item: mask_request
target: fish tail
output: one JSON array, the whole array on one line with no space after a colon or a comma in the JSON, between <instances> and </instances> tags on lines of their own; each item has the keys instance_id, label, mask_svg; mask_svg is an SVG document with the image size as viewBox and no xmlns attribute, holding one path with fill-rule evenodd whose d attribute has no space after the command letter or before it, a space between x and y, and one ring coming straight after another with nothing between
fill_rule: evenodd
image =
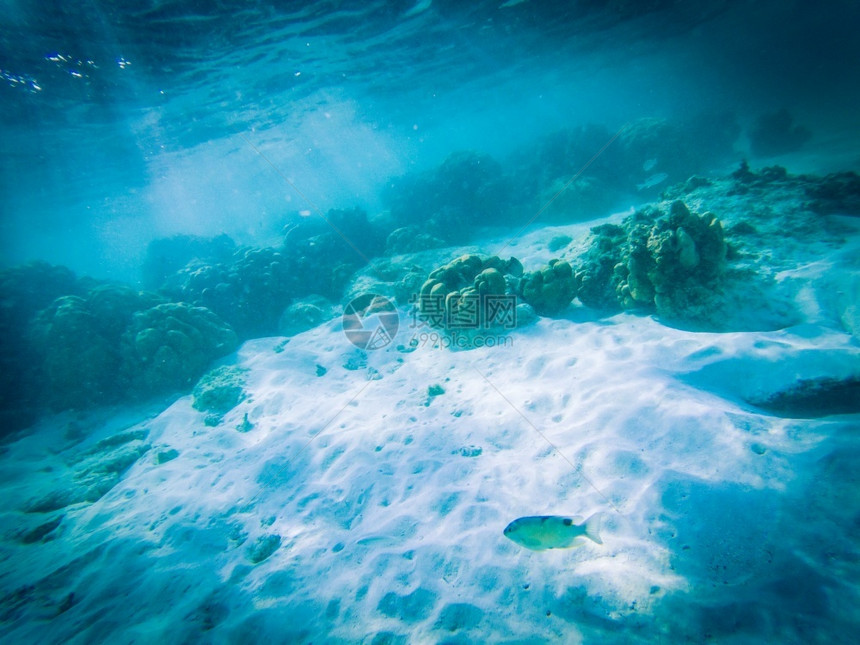
<instances>
[{"instance_id":1,"label":"fish tail","mask_svg":"<svg viewBox=\"0 0 860 645\"><path fill-rule=\"evenodd\" d=\"M598 544L603 544L602 540L599 533L600 531L602 520L602 513L595 513L585 521L585 536Z\"/></svg>"}]
</instances>

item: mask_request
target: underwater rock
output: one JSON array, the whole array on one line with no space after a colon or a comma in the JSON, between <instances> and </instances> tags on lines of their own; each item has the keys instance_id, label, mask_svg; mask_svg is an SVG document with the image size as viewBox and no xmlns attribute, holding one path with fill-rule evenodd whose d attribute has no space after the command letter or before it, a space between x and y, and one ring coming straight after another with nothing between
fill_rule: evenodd
<instances>
[{"instance_id":1,"label":"underwater rock","mask_svg":"<svg viewBox=\"0 0 860 645\"><path fill-rule=\"evenodd\" d=\"M0 320L5 328L23 329L35 314L49 305L58 297L66 295L82 295L86 290L86 285L81 282L70 269L41 262L34 262L0 271L0 300L3 305L0 309Z\"/></svg>"},{"instance_id":2,"label":"underwater rock","mask_svg":"<svg viewBox=\"0 0 860 645\"><path fill-rule=\"evenodd\" d=\"M61 523L66 515L61 513L46 521L42 521L43 518L36 515L39 521L34 523L25 519L21 522L23 525L15 531L14 539L22 544L31 544L42 541L48 541L44 538L50 539L50 535Z\"/></svg>"},{"instance_id":3,"label":"underwater rock","mask_svg":"<svg viewBox=\"0 0 860 645\"><path fill-rule=\"evenodd\" d=\"M309 270L303 274L298 271L295 263L277 249L267 248L243 248L236 251L228 262L219 264L205 264L193 262L174 275L167 281L163 290L171 300L209 309L231 325L240 338L261 337L276 334L278 321L283 311L299 291L302 278L311 282L317 274Z\"/></svg>"},{"instance_id":4,"label":"underwater rock","mask_svg":"<svg viewBox=\"0 0 860 645\"><path fill-rule=\"evenodd\" d=\"M208 412L219 418L231 410L247 397L244 388L247 369L236 366L219 366L206 373L196 384L192 392L192 407L199 411Z\"/></svg>"},{"instance_id":5,"label":"underwater rock","mask_svg":"<svg viewBox=\"0 0 860 645\"><path fill-rule=\"evenodd\" d=\"M316 295L310 295L293 302L283 313L278 324L278 335L292 336L316 327L325 322L332 319L335 315L334 305L324 297Z\"/></svg>"},{"instance_id":6,"label":"underwater rock","mask_svg":"<svg viewBox=\"0 0 860 645\"><path fill-rule=\"evenodd\" d=\"M158 450L155 454L153 460L156 465L161 465L177 458L180 454L177 449L165 447L165 448Z\"/></svg>"},{"instance_id":7,"label":"underwater rock","mask_svg":"<svg viewBox=\"0 0 860 645\"><path fill-rule=\"evenodd\" d=\"M793 152L801 148L811 138L812 134L807 128L795 124L792 116L788 110L784 108L779 110L760 115L756 120L748 133L752 152L758 156L771 156Z\"/></svg>"},{"instance_id":8,"label":"underwater rock","mask_svg":"<svg viewBox=\"0 0 860 645\"><path fill-rule=\"evenodd\" d=\"M729 175L732 185L723 187L725 196L745 195L749 193L756 194L761 194L772 191L777 188L795 188L807 182L810 178L803 176L791 176L784 167L776 165L762 168L756 171L750 169L748 162L744 160L740 164L739 168Z\"/></svg>"},{"instance_id":9,"label":"underwater rock","mask_svg":"<svg viewBox=\"0 0 860 645\"><path fill-rule=\"evenodd\" d=\"M274 534L260 536L249 548L247 552L249 560L254 564L259 564L268 558L280 547L282 539L280 535Z\"/></svg>"},{"instance_id":10,"label":"underwater rock","mask_svg":"<svg viewBox=\"0 0 860 645\"><path fill-rule=\"evenodd\" d=\"M252 421L251 423L247 411L243 416L243 420L234 427L238 432L245 433L249 432L254 429L255 425Z\"/></svg>"},{"instance_id":11,"label":"underwater rock","mask_svg":"<svg viewBox=\"0 0 860 645\"><path fill-rule=\"evenodd\" d=\"M681 199L698 189L704 187L712 186L714 182L707 178L694 175L685 181L669 187L661 193L661 199L666 200L670 200Z\"/></svg>"},{"instance_id":12,"label":"underwater rock","mask_svg":"<svg viewBox=\"0 0 860 645\"><path fill-rule=\"evenodd\" d=\"M815 379L800 379L790 388L771 394L765 398L749 400L752 404L781 416L796 418L815 418L840 414L852 414L860 412L860 378L839 379L831 378L819 378Z\"/></svg>"},{"instance_id":13,"label":"underwater rock","mask_svg":"<svg viewBox=\"0 0 860 645\"><path fill-rule=\"evenodd\" d=\"M338 258L345 264L356 268L364 265L372 258L382 253L385 245L386 233L370 222L366 212L360 208L348 209L330 209L323 218L319 216L303 218L286 229L284 237L283 249L291 260L295 259L300 266L316 265L319 270Z\"/></svg>"},{"instance_id":14,"label":"underwater rock","mask_svg":"<svg viewBox=\"0 0 860 645\"><path fill-rule=\"evenodd\" d=\"M163 303L164 299L156 293L136 290L129 286L118 284L102 284L91 288L85 295L89 311L94 315L99 325L99 332L111 342L117 341L131 321L132 317L135 312L144 310Z\"/></svg>"},{"instance_id":15,"label":"underwater rock","mask_svg":"<svg viewBox=\"0 0 860 645\"><path fill-rule=\"evenodd\" d=\"M636 186L640 192L655 188L668 182L672 183L684 180L702 166L694 138L687 135L680 124L660 118L645 117L632 122L622 131L617 140L607 151L616 162L619 175L625 177L622 181L624 188L631 189Z\"/></svg>"},{"instance_id":16,"label":"underwater rock","mask_svg":"<svg viewBox=\"0 0 860 645\"><path fill-rule=\"evenodd\" d=\"M817 181L808 181L806 185L806 193L811 202L808 206L814 212L824 214L860 215L860 176L854 172L830 173Z\"/></svg>"},{"instance_id":17,"label":"underwater rock","mask_svg":"<svg viewBox=\"0 0 860 645\"><path fill-rule=\"evenodd\" d=\"M557 314L566 308L576 295L576 283L571 266L565 261L553 258L542 270L525 274L521 283L521 294L526 303L532 306L539 315L548 316Z\"/></svg>"},{"instance_id":18,"label":"underwater rock","mask_svg":"<svg viewBox=\"0 0 860 645\"><path fill-rule=\"evenodd\" d=\"M64 295L83 295L85 287L70 269L41 262L34 262L20 266L4 269L0 273L0 437L27 426L35 420L39 409L44 406L38 393L42 388L32 366L40 360L29 340L30 325L34 316L57 298Z\"/></svg>"},{"instance_id":19,"label":"underwater rock","mask_svg":"<svg viewBox=\"0 0 860 645\"><path fill-rule=\"evenodd\" d=\"M74 456L70 461L68 469L61 472L59 476L53 483L51 490L26 502L23 509L27 513L50 513L74 504L91 503L97 501L116 485L128 469L132 467L151 447L146 442L149 431L142 429L117 433L98 442L91 447Z\"/></svg>"},{"instance_id":20,"label":"underwater rock","mask_svg":"<svg viewBox=\"0 0 860 645\"><path fill-rule=\"evenodd\" d=\"M555 178L540 194L540 202L543 206L541 213L541 221L551 224L569 223L603 216L611 212L616 200L613 190L601 179L591 176L581 176L571 183L569 176Z\"/></svg>"},{"instance_id":21,"label":"underwater rock","mask_svg":"<svg viewBox=\"0 0 860 645\"><path fill-rule=\"evenodd\" d=\"M209 310L182 303L167 303L135 314L132 323L123 335L121 344L122 372L131 396L142 397L187 388L201 376L212 361L235 350L238 345L238 339L230 326Z\"/></svg>"},{"instance_id":22,"label":"underwater rock","mask_svg":"<svg viewBox=\"0 0 860 645\"><path fill-rule=\"evenodd\" d=\"M548 242L547 247L550 251L554 253L570 244L574 240L571 236L564 234L560 235L556 235Z\"/></svg>"},{"instance_id":23,"label":"underwater rock","mask_svg":"<svg viewBox=\"0 0 860 645\"><path fill-rule=\"evenodd\" d=\"M755 226L744 220L742 220L730 227L727 233L736 236L744 236L753 235L758 232Z\"/></svg>"},{"instance_id":24,"label":"underwater rock","mask_svg":"<svg viewBox=\"0 0 860 645\"><path fill-rule=\"evenodd\" d=\"M121 378L120 338L132 321L135 312L147 309L163 301L157 294L137 291L130 287L112 284L101 284L90 289L84 296L66 296L59 298L36 316L31 325L29 337L39 362L39 374L43 381L49 406L54 409L78 409L117 401L125 391Z\"/></svg>"},{"instance_id":25,"label":"underwater rock","mask_svg":"<svg viewBox=\"0 0 860 645\"><path fill-rule=\"evenodd\" d=\"M435 398L445 394L445 390L440 384L435 384L428 387L427 396L423 404L425 407L429 407Z\"/></svg>"},{"instance_id":26,"label":"underwater rock","mask_svg":"<svg viewBox=\"0 0 860 645\"><path fill-rule=\"evenodd\" d=\"M628 189L636 185L641 192L663 185L684 181L695 173L705 171L714 165L733 156L733 145L741 131L735 115L726 112L718 113L703 112L687 120L671 121L666 119L646 117L633 121L619 134L616 151L610 147L607 151L617 164L617 172L626 177L623 187Z\"/></svg>"},{"instance_id":27,"label":"underwater rock","mask_svg":"<svg viewBox=\"0 0 860 645\"><path fill-rule=\"evenodd\" d=\"M450 154L439 167L430 172L408 175L391 180L383 195L383 199L389 209L396 227L417 226L427 235L440 238L446 242L460 240L467 234L472 226L485 225L498 225L506 219L509 208L510 189L499 164L488 155L467 151L461 151Z\"/></svg>"},{"instance_id":28,"label":"underwater rock","mask_svg":"<svg viewBox=\"0 0 860 645\"><path fill-rule=\"evenodd\" d=\"M440 238L425 232L420 227L413 225L398 228L391 232L386 239L385 255L397 255L411 253L415 253L444 246L446 242Z\"/></svg>"},{"instance_id":29,"label":"underwater rock","mask_svg":"<svg viewBox=\"0 0 860 645\"><path fill-rule=\"evenodd\" d=\"M205 264L212 264L228 261L237 248L235 242L224 233L216 237L207 238L189 235L178 235L167 238L155 239L148 244L142 269L143 283L149 288L155 289L160 288L168 277L176 273L193 261Z\"/></svg>"},{"instance_id":30,"label":"underwater rock","mask_svg":"<svg viewBox=\"0 0 860 645\"><path fill-rule=\"evenodd\" d=\"M86 300L78 296L64 296L56 300L36 317L32 323L29 337L39 359L39 372L44 384L43 390L48 407L56 410L69 409L78 409L116 401L123 391L118 381L120 359L117 343L102 332L103 324L90 309Z\"/></svg>"},{"instance_id":31,"label":"underwater rock","mask_svg":"<svg viewBox=\"0 0 860 645\"><path fill-rule=\"evenodd\" d=\"M136 433L122 433L123 438L128 440L116 445L101 446L78 464L74 473L75 482L84 490L83 500L87 502L95 502L117 484L127 470L149 451L150 445L145 442L146 433L141 436Z\"/></svg>"}]
</instances>

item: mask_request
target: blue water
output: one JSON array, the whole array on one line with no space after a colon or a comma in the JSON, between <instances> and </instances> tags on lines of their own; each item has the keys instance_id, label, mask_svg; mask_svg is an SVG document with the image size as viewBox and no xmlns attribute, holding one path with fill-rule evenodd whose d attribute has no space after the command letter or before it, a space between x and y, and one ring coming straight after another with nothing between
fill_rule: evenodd
<instances>
[{"instance_id":1,"label":"blue water","mask_svg":"<svg viewBox=\"0 0 860 645\"><path fill-rule=\"evenodd\" d=\"M606 124L612 131L640 117L684 118L730 110L745 124L762 112L785 107L815 133L818 149L840 143L838 153L851 155L857 124L851 107L857 99L856 4L841 1L822 8L799 2L611 3L589 2L552 3L436 2L183 3L3 3L0 66L2 149L2 260L8 265L39 257L100 277L133 280L148 240L176 233L230 233L246 241L266 240L286 211L307 206L237 135L244 134L321 209L356 206L379 208L378 191L388 178L434 165L454 150L476 149L501 158L543 134L592 122Z\"/></svg>"},{"instance_id":2,"label":"blue water","mask_svg":"<svg viewBox=\"0 0 860 645\"><path fill-rule=\"evenodd\" d=\"M3 485L15 502L0 514L0 634L21 642L267 642L593 642L852 643L856 637L857 546L856 444L860 283L856 258L860 159L860 3L852 1L488 0L130 2L14 0L0 3L0 449ZM603 223L618 240L636 231L621 214L680 194L692 211L717 209L730 243L719 249L739 285L710 316L655 297L618 306L613 290L556 303L530 302L516 355L487 352L477 374L523 373L497 387L484 377L459 390L445 379L476 377L451 351L442 362L453 376L398 376L406 393L379 400L397 410L419 392L416 416L386 418L376 430L456 432L459 417L481 419L481 396L442 416L437 403L490 384L513 408L557 418L626 416L632 434L639 418L677 430L608 457L602 466L636 528L610 519L606 548L639 566L633 543L659 544L665 567L640 610L602 594L586 556L577 560L584 582L556 588L546 559L516 560L512 545L488 546L500 560L467 577L468 553L444 562L402 545L384 531L331 537L357 571L378 556L378 579L401 582L398 592L361 587L335 600L297 588L301 566L260 576L259 589L241 586L295 545L275 518L280 503L292 513L315 508L324 491L299 499L278 497L294 475L270 474L270 455L237 462L267 501L271 517L252 518L262 546L230 578L158 600L175 568L200 567L213 543L243 544L249 535L215 514L203 488L200 516L166 495L151 503L163 514L151 526L129 509L160 480L158 468L197 448L170 440L231 427L185 474L174 461L167 489L183 490L187 477L244 453L234 429L255 440L269 416L286 428L315 420L355 383L389 378L413 356L418 365L423 347L392 344L394 368L349 345L342 356L331 323L366 285L386 284L402 312L433 270L465 252L521 256L527 275L555 257L584 262L589 227ZM679 388L672 414L618 385L617 404L601 403L600 389L560 396L551 356L568 352L561 383L582 360L585 385L601 381L607 364L629 360L631 382ZM406 452L367 458L374 483L350 482L333 515L359 532L363 508L392 504L388 475L415 475L428 464ZM261 406L245 391L207 416L185 398L219 359L250 373ZM764 454L768 465L709 481L691 465L723 448L698 447L684 415L700 415L703 436L742 435L729 462ZM188 521L188 536L159 535L168 565L154 577L134 540L166 521ZM471 427L460 444L415 443L485 464L512 439L495 444ZM140 583L143 608L107 620L99 612ZM309 450L299 478L321 476L350 446L331 456ZM287 340L272 343L286 368L255 338L318 333L293 356ZM439 523L473 492L440 492ZM272 391L299 392L317 406L297 414ZM458 579L459 588L415 587L415 569L435 579ZM51 548L72 553L83 543L88 553L55 570ZM641 497L624 489L624 477L652 486ZM591 502L615 504L591 483ZM773 543L785 576L769 570ZM519 511L487 530L497 538ZM195 607L184 622L175 607L184 601ZM245 497L222 504L241 516ZM330 508L302 515L312 527ZM392 256L452 248L449 255ZM193 588L199 568L177 578ZM502 291L520 276L508 265ZM131 577L110 568L114 552ZM827 531L827 549L814 544L817 531ZM588 341L572 350L578 324ZM813 177L846 172L827 185ZM539 478L546 463L523 466ZM696 237L696 267L706 237ZM687 594L674 577L691 580Z\"/></svg>"}]
</instances>

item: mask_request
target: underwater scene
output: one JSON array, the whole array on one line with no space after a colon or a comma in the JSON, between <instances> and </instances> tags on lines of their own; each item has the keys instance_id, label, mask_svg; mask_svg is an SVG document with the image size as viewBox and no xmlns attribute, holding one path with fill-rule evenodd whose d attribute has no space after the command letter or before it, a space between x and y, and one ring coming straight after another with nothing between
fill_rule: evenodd
<instances>
[{"instance_id":1,"label":"underwater scene","mask_svg":"<svg viewBox=\"0 0 860 645\"><path fill-rule=\"evenodd\" d=\"M860 15L856 0L264 0L8 1L0 4L0 642L6 644L398 644L857 643L860 630Z\"/></svg>"}]
</instances>

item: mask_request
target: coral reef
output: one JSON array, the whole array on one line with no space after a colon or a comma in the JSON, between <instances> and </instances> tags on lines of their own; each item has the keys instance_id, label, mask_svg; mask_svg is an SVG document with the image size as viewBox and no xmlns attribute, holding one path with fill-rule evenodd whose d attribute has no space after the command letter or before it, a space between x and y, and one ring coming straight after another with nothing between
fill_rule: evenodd
<instances>
[{"instance_id":1,"label":"coral reef","mask_svg":"<svg viewBox=\"0 0 860 645\"><path fill-rule=\"evenodd\" d=\"M79 281L67 270L46 265L34 265L4 273L10 307L4 309L5 343L14 343L14 348L3 352L4 378L16 377L15 388L5 389L4 413L12 429L33 421L40 409L79 409L116 402L129 395L144 396L183 386L189 378L198 376L213 357L232 350L236 343L235 334L210 312L203 309L187 315L188 305L169 305L156 293L136 290L124 285ZM134 340L138 354L129 353L129 333ZM61 289L77 292L47 300ZM145 312L169 312L170 320L157 320L158 314ZM150 351L142 350L147 342L159 345ZM142 320L148 320L152 329L140 327ZM43 278L58 278L53 283L44 283ZM165 372L155 379L153 371ZM141 387L140 378L148 382ZM33 288L42 283L45 288Z\"/></svg>"},{"instance_id":2,"label":"coral reef","mask_svg":"<svg viewBox=\"0 0 860 645\"><path fill-rule=\"evenodd\" d=\"M508 291L508 282L505 275L518 279L522 274L522 266L515 257L505 261L495 255L485 259L477 255L464 255L432 271L420 290L418 300L419 313L433 326L475 329L491 327L493 323L485 310L486 296L504 296Z\"/></svg>"},{"instance_id":3,"label":"coral reef","mask_svg":"<svg viewBox=\"0 0 860 645\"><path fill-rule=\"evenodd\" d=\"M122 375L127 385L129 395L138 397L187 388L199 378L211 361L234 351L238 344L238 339L232 329L216 315L207 309L182 303L167 303L136 313L131 324L123 335L120 350L122 361Z\"/></svg>"},{"instance_id":4,"label":"coral reef","mask_svg":"<svg viewBox=\"0 0 860 645\"><path fill-rule=\"evenodd\" d=\"M825 176L791 174L783 167L752 168L745 162L729 176L675 186L664 192L664 198L680 199L700 212L711 211L718 214L724 223L727 244L726 269L719 279L722 305L712 313L708 327L722 331L777 329L797 324L809 315L810 307L797 296L795 275L803 272L795 257L824 256L843 246L855 226L844 218L829 215L849 215L860 212L859 181L854 173L837 173ZM857 329L856 315L859 290L840 271L826 272L819 276L813 271L806 278L810 290L818 304L818 314L833 324L851 331ZM846 256L839 261L854 267L854 260Z\"/></svg>"},{"instance_id":5,"label":"coral reef","mask_svg":"<svg viewBox=\"0 0 860 645\"><path fill-rule=\"evenodd\" d=\"M576 295L576 285L570 264L564 260L552 259L548 265L539 271L531 272L524 275L521 282L521 294L526 303L532 306L536 313L543 316L549 316L557 314L569 305Z\"/></svg>"},{"instance_id":6,"label":"coral reef","mask_svg":"<svg viewBox=\"0 0 860 645\"><path fill-rule=\"evenodd\" d=\"M164 302L163 298L156 293L145 291L138 291L129 286L118 284L101 284L90 289L86 294L87 307L96 319L98 332L111 342L117 341L130 322L135 312L148 309Z\"/></svg>"},{"instance_id":7,"label":"coral reef","mask_svg":"<svg viewBox=\"0 0 860 645\"><path fill-rule=\"evenodd\" d=\"M131 322L135 312L147 309L162 302L160 297L150 292L140 292L124 285L103 284L94 286L82 296L69 295L58 298L35 317L30 326L28 337L39 365L39 376L49 407L56 409L77 409L115 401L123 394L123 387L117 377L120 370L121 358L119 354L120 337Z\"/></svg>"},{"instance_id":8,"label":"coral reef","mask_svg":"<svg viewBox=\"0 0 860 645\"><path fill-rule=\"evenodd\" d=\"M651 225L640 223L633 226L628 235L629 249L627 263L618 268L616 292L623 307L628 308L653 304L659 314L673 318L701 318L704 314L697 309L707 307L725 263L727 249L721 223L713 214L693 215L682 201L675 201L670 205L668 216L659 218Z\"/></svg>"},{"instance_id":9,"label":"coral reef","mask_svg":"<svg viewBox=\"0 0 860 645\"><path fill-rule=\"evenodd\" d=\"M229 323L241 338L265 336L275 333L280 316L295 294L300 277L285 255L273 248L242 248L235 252L229 263L211 265L192 263L170 278L162 291L173 301L184 302L209 309Z\"/></svg>"},{"instance_id":10,"label":"coral reef","mask_svg":"<svg viewBox=\"0 0 860 645\"><path fill-rule=\"evenodd\" d=\"M209 413L206 418L206 425L217 425L223 416L241 402L246 396L244 389L246 375L249 370L236 366L220 366L209 371L197 382L192 392L192 407L197 410Z\"/></svg>"},{"instance_id":11,"label":"coral reef","mask_svg":"<svg viewBox=\"0 0 860 645\"><path fill-rule=\"evenodd\" d=\"M616 266L622 263L627 239L627 232L624 227L612 224L604 224L591 229L592 241L584 256L577 261L574 273L576 290L580 302L589 307L604 311L618 310L620 306L614 290L611 286Z\"/></svg>"},{"instance_id":12,"label":"coral reef","mask_svg":"<svg viewBox=\"0 0 860 645\"><path fill-rule=\"evenodd\" d=\"M714 304L712 300L725 265L727 249L721 222L711 213L692 214L682 201L673 201L668 208L668 213L649 207L625 219L621 226L605 225L595 228L591 248L577 268L576 281L580 300L587 305L603 309L653 307L661 316L693 320L705 318Z\"/></svg>"},{"instance_id":13,"label":"coral reef","mask_svg":"<svg viewBox=\"0 0 860 645\"><path fill-rule=\"evenodd\" d=\"M63 296L55 301L38 315L33 323L30 338L39 355L44 394L49 407L56 409L77 409L114 401L120 396L121 388L117 382L120 360L116 344L101 332L102 324L90 309L86 300L78 296Z\"/></svg>"},{"instance_id":14,"label":"coral reef","mask_svg":"<svg viewBox=\"0 0 860 645\"><path fill-rule=\"evenodd\" d=\"M208 308L229 323L241 339L277 334L281 315L294 299L313 294L332 299L338 299L346 282L356 269L383 250L383 235L367 221L366 213L360 209L329 211L325 218L302 218L287 228L282 247L245 247L237 249L228 260L216 263L194 260L166 280L161 291L171 300Z\"/></svg>"},{"instance_id":15,"label":"coral reef","mask_svg":"<svg viewBox=\"0 0 860 645\"><path fill-rule=\"evenodd\" d=\"M0 320L6 328L23 329L29 321L37 312L46 307L55 299L64 295L82 295L86 288L70 269L38 261L0 271L0 295L3 305L0 309Z\"/></svg>"}]
</instances>

